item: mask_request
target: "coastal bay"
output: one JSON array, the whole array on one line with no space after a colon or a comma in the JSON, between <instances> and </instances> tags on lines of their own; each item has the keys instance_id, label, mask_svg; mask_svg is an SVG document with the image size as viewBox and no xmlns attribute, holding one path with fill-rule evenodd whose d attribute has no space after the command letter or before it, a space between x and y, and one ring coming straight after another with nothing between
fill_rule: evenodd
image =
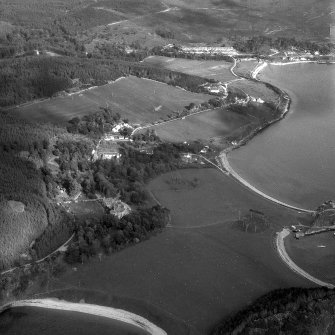
<instances>
[{"instance_id":1,"label":"coastal bay","mask_svg":"<svg viewBox=\"0 0 335 335\"><path fill-rule=\"evenodd\" d=\"M335 162L334 152L333 129L335 122L334 103L335 79L335 67L310 63L308 64L297 64L283 67L270 65L259 75L260 79L277 86L286 91L290 96L292 100L291 108L287 116L281 121L273 125L252 139L248 145L235 150L229 154L229 161L234 170L251 184L266 193L277 199L299 207L313 209L326 200L333 198L335 182L332 176L332 168Z\"/></svg>"}]
</instances>

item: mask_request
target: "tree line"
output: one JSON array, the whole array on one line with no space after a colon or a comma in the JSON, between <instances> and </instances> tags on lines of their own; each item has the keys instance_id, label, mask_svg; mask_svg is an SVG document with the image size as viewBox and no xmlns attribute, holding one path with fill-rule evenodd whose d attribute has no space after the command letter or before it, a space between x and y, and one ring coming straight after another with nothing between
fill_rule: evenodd
<instances>
[{"instance_id":1,"label":"tree line","mask_svg":"<svg viewBox=\"0 0 335 335\"><path fill-rule=\"evenodd\" d=\"M207 81L203 78L176 72L155 67L142 63L91 58L55 57L39 56L37 57L27 57L11 59L7 59L0 61L0 107L14 105L36 99L51 97L59 92L68 90L74 87L78 87L78 83L74 83L74 80L79 81L79 85L83 86L92 85L103 85L122 76L133 75L148 78L169 84L175 86L179 86L188 90L196 92L201 92L200 85Z\"/></svg>"}]
</instances>

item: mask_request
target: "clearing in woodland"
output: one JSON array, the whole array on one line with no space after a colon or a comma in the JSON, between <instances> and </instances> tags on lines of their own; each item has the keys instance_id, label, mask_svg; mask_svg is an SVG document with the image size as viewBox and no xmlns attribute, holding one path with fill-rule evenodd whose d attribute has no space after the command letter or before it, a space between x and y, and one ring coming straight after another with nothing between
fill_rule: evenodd
<instances>
[{"instance_id":1,"label":"clearing in woodland","mask_svg":"<svg viewBox=\"0 0 335 335\"><path fill-rule=\"evenodd\" d=\"M48 100L20 107L13 112L25 118L41 121L58 122L62 122L91 113L96 112L101 107L109 106L114 112L118 112L124 118L128 118L130 122L137 123L146 123L156 121L175 111L181 110L192 102L196 104L209 100L211 95L193 93L162 83L147 79L131 76L129 77L120 79L113 83L79 92L71 95L61 96Z\"/></svg>"}]
</instances>

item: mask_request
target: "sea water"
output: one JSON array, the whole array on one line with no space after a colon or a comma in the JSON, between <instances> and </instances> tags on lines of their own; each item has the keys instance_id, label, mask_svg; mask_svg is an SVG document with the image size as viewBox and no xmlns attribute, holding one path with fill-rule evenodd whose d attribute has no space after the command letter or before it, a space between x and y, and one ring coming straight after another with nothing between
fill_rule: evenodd
<instances>
[{"instance_id":1,"label":"sea water","mask_svg":"<svg viewBox=\"0 0 335 335\"><path fill-rule=\"evenodd\" d=\"M314 209L323 202L330 199L335 199L335 65L309 63L283 66L270 65L258 76L261 80L269 82L286 91L292 99L290 111L285 118L259 134L246 145L234 151L228 156L230 164L242 177L261 190L271 196L289 204L309 209Z\"/></svg>"}]
</instances>

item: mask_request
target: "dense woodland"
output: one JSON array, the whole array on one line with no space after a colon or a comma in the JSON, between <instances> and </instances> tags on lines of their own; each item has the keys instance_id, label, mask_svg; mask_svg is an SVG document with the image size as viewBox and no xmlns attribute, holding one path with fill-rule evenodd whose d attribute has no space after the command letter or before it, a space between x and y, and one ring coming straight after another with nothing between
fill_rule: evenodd
<instances>
[{"instance_id":1,"label":"dense woodland","mask_svg":"<svg viewBox=\"0 0 335 335\"><path fill-rule=\"evenodd\" d=\"M180 154L185 151L199 152L201 145L196 143L190 146L160 143L159 139L153 134L146 135L153 144L153 153L140 152L137 148L137 142L143 142L143 136L139 136L133 144L122 144L119 149L122 155L120 161L110 160L92 160L92 152L95 143L104 133L109 131L122 117L106 107L90 115L70 120L68 127L72 134L65 129L46 124L41 124L22 120L8 112L0 112L0 188L1 234L0 245L1 249L0 268L8 267L18 260L19 253L25 250L34 239L35 243L31 255L35 259L43 257L63 243L72 233L74 226L73 218L55 204L54 198L58 193L60 188L65 189L68 195L72 196L81 191L89 198L95 198L96 191L107 197L120 196L122 200L134 206L141 212L141 206L145 206L148 195L144 185L149 179L168 171L183 167ZM55 161L58 166L57 172L50 170L48 163L51 156L56 157ZM144 212L143 216L163 214L162 209ZM152 231L155 227L146 227L145 230ZM80 220L75 225L86 222Z\"/></svg>"},{"instance_id":2,"label":"dense woodland","mask_svg":"<svg viewBox=\"0 0 335 335\"><path fill-rule=\"evenodd\" d=\"M144 239L148 238L149 234L166 226L170 220L169 210L158 205L150 208L139 208L123 218L119 219L113 215L106 215L98 222L89 222L84 225L80 225L75 231L76 235L74 240L69 247L65 256L65 260L69 263L83 262L87 259L100 253L110 254L123 248L130 244L137 243Z\"/></svg>"},{"instance_id":3,"label":"dense woodland","mask_svg":"<svg viewBox=\"0 0 335 335\"><path fill-rule=\"evenodd\" d=\"M250 306L231 317L224 320L213 330L212 335L237 334L235 335L264 334L300 335L317 334L332 334L328 330L332 329L335 325L334 319L335 299L335 292L326 288L314 288L308 289L294 288L288 289L279 289L271 292L258 299Z\"/></svg>"},{"instance_id":4,"label":"dense woodland","mask_svg":"<svg viewBox=\"0 0 335 335\"><path fill-rule=\"evenodd\" d=\"M120 113L114 113L112 109L105 107L94 113L81 117L82 118L76 117L69 121L67 127L68 132L75 134L79 134L86 135L92 138L99 138L106 133L110 132L113 128L121 119Z\"/></svg>"},{"instance_id":5,"label":"dense woodland","mask_svg":"<svg viewBox=\"0 0 335 335\"><path fill-rule=\"evenodd\" d=\"M18 254L28 247L32 240L38 237L48 225L55 225L63 219L59 213L57 208L49 202L47 187L41 169L49 151L49 139L58 134L61 130L53 126L36 124L21 120L2 112L0 116L0 210L0 226L1 230L0 243L1 252L0 259L0 269L11 265L17 258ZM24 209L20 208L22 204Z\"/></svg>"}]
</instances>

